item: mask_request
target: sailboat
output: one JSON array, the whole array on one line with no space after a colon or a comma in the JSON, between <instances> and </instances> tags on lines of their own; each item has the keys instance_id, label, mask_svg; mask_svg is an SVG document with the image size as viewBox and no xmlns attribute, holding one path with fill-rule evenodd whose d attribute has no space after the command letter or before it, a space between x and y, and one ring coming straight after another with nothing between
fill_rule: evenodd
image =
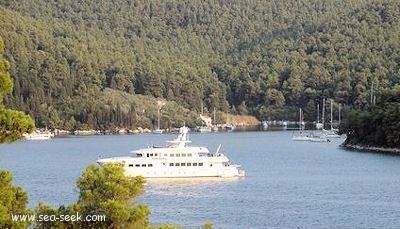
<instances>
[{"instance_id":1,"label":"sailboat","mask_svg":"<svg viewBox=\"0 0 400 229\"><path fill-rule=\"evenodd\" d=\"M196 129L200 132L203 133L208 133L212 131L211 125L212 127L212 121L211 117L208 117L210 116L200 114L200 117L202 121L203 121L205 125L198 126Z\"/></svg>"},{"instance_id":2,"label":"sailboat","mask_svg":"<svg viewBox=\"0 0 400 229\"><path fill-rule=\"evenodd\" d=\"M330 120L330 130L327 130L323 129L323 133L325 134L327 138L340 138L341 136L337 134L338 130L333 128L333 100L331 99Z\"/></svg>"},{"instance_id":3,"label":"sailboat","mask_svg":"<svg viewBox=\"0 0 400 229\"><path fill-rule=\"evenodd\" d=\"M317 104L317 118L316 129L319 130L323 129L323 122L320 122L319 117L319 104Z\"/></svg>"},{"instance_id":4,"label":"sailboat","mask_svg":"<svg viewBox=\"0 0 400 229\"><path fill-rule=\"evenodd\" d=\"M299 115L300 113L299 127L300 135L292 137L292 140L297 141L302 141L319 142L330 142L330 140L323 134L307 133L303 132L304 128L304 123L303 119L304 115L302 110L300 107L300 110Z\"/></svg>"},{"instance_id":5,"label":"sailboat","mask_svg":"<svg viewBox=\"0 0 400 229\"><path fill-rule=\"evenodd\" d=\"M227 115L227 121L225 125L224 126L227 131L232 131L237 128L236 127L234 124L230 123L229 114L228 112Z\"/></svg>"},{"instance_id":6,"label":"sailboat","mask_svg":"<svg viewBox=\"0 0 400 229\"><path fill-rule=\"evenodd\" d=\"M157 134L162 134L164 130L160 129L160 112L161 108L165 105L165 102L160 100L158 101L157 102L157 119L158 117L157 122L157 129L153 130L152 133Z\"/></svg>"},{"instance_id":7,"label":"sailboat","mask_svg":"<svg viewBox=\"0 0 400 229\"><path fill-rule=\"evenodd\" d=\"M213 118L212 125L213 123L212 127L212 131L217 132L218 132L218 127L216 123L216 110L214 106L213 111Z\"/></svg>"},{"instance_id":8,"label":"sailboat","mask_svg":"<svg viewBox=\"0 0 400 229\"><path fill-rule=\"evenodd\" d=\"M303 120L303 112L301 108L300 107L299 116L299 135L292 137L292 140L297 141L309 141L310 139L310 137L306 134L301 131L304 130L303 125L304 121Z\"/></svg>"}]
</instances>

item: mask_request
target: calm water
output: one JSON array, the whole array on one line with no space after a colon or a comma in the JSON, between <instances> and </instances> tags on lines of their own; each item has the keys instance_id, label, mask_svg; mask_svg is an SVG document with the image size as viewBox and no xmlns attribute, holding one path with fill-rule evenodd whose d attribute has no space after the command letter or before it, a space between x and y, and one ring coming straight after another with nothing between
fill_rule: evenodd
<instances>
[{"instance_id":1,"label":"calm water","mask_svg":"<svg viewBox=\"0 0 400 229\"><path fill-rule=\"evenodd\" d=\"M244 132L201 134L190 135L194 145L205 145L213 152L221 142L223 151L234 162L242 165L248 175L244 178L232 179L197 179L172 181L151 181L145 187L146 193L136 201L150 205L152 213L150 217L152 224L168 223L185 227L202 225L207 222L212 222L216 228L236 229L259 228L400 228L400 156L346 151L339 148L340 140L328 143L295 142L291 140L292 132L275 131L277 132ZM10 145L0 145L0 168L12 171L14 175L14 183L23 187L29 194L30 202L28 207L35 207L40 201L54 206L67 205L77 200L78 194L75 188L75 181L89 164L95 162L98 157L127 155L130 150L146 147L153 144L159 144L176 137L172 135L127 135L125 136L74 136L38 142L21 141Z\"/></svg>"}]
</instances>

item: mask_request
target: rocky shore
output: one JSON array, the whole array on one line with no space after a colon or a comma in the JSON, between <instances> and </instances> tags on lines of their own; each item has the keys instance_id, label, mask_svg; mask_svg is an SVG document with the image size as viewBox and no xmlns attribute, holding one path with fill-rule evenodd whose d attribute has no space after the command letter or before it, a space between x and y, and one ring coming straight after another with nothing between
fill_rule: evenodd
<instances>
[{"instance_id":1,"label":"rocky shore","mask_svg":"<svg viewBox=\"0 0 400 229\"><path fill-rule=\"evenodd\" d=\"M151 130L144 128L139 127L139 128L134 129L120 128L116 128L113 130L77 130L73 131L61 130L57 129L53 131L52 132L56 135L95 135L114 134L132 134L147 133L151 133Z\"/></svg>"},{"instance_id":2,"label":"rocky shore","mask_svg":"<svg viewBox=\"0 0 400 229\"><path fill-rule=\"evenodd\" d=\"M383 153L394 154L400 154L400 148L388 148L384 147L368 146L357 145L353 144L344 143L340 146L346 149L352 150L363 151L367 151Z\"/></svg>"}]
</instances>

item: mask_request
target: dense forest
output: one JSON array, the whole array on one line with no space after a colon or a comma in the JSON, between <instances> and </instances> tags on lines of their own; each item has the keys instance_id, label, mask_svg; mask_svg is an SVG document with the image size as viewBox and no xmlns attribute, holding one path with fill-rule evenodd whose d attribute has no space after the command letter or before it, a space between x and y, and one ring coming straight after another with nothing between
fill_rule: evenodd
<instances>
[{"instance_id":1,"label":"dense forest","mask_svg":"<svg viewBox=\"0 0 400 229\"><path fill-rule=\"evenodd\" d=\"M119 165L108 165L100 166L92 164L83 171L82 176L77 179L76 188L79 193L78 201L68 206L61 205L57 208L41 203L33 209L27 209L28 194L20 187L13 184L13 176L9 171L0 170L0 228L57 228L61 229L86 228L123 228L176 229L181 227L169 225L150 226L149 218L150 210L147 205L136 203L135 199L143 193L145 181L143 177L130 178L125 176L123 167ZM3 97L12 91L13 84L8 73L10 65L2 56L4 44L0 36L0 144L13 142L24 138L22 134L32 132L34 128L34 122L29 116L19 111L6 108L3 104ZM86 220L85 216L95 214L96 220ZM213 225L208 223L200 227L212 229Z\"/></svg>"},{"instance_id":2,"label":"dense forest","mask_svg":"<svg viewBox=\"0 0 400 229\"><path fill-rule=\"evenodd\" d=\"M323 98L332 100L346 108L367 109L370 105L371 91L379 93L400 83L400 5L397 0L248 0L236 1L208 0L202 1L144 0L83 1L79 0L1 0L0 5L0 34L5 44L5 57L11 64L10 74L14 82L14 92L4 98L4 103L11 108L25 111L35 119L37 126L68 129L85 128L106 129L116 127L152 127L156 122L156 100L163 99L167 101L162 113L163 125L175 125L195 122L201 110L211 113L214 107L217 111L253 115L260 120L296 119L298 108L304 108L306 121L314 121L317 115L317 104L321 104Z\"/></svg>"},{"instance_id":3,"label":"dense forest","mask_svg":"<svg viewBox=\"0 0 400 229\"><path fill-rule=\"evenodd\" d=\"M341 125L340 131L348 136L347 137L344 146L351 148L360 146L369 149L373 149L368 147L400 148L400 86L398 86L393 89L384 91L372 105L363 111L355 110L349 112L347 119Z\"/></svg>"}]
</instances>

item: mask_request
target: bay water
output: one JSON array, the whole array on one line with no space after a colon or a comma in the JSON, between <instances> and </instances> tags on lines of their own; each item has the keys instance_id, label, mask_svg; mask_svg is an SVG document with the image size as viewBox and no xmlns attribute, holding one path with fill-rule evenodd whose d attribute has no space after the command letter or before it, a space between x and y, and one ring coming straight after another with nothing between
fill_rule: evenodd
<instances>
[{"instance_id":1,"label":"bay water","mask_svg":"<svg viewBox=\"0 0 400 229\"><path fill-rule=\"evenodd\" d=\"M145 186L145 194L138 198L135 202L147 204L151 209L150 222L154 225L169 223L187 228L196 228L208 222L212 223L215 228L236 229L259 228L400 228L400 156L394 155L344 150L339 146L344 139L333 139L330 143L291 141L292 131L255 131L253 132L223 132L204 134L191 134L192 145L207 146L212 153L222 143L221 151L230 158L233 163L240 164L246 172L246 176L239 178L229 178L149 180ZM14 143L0 145L0 169L8 170L13 173L15 184L20 186L29 193L29 207L34 208L40 201L55 207L76 202L79 194L76 188L75 182L85 168L101 157L124 156L129 155L129 151L155 145L163 145L165 141L174 139L176 135L168 134L157 135L149 134L127 135L72 136L58 137L48 141L21 141Z\"/></svg>"}]
</instances>

